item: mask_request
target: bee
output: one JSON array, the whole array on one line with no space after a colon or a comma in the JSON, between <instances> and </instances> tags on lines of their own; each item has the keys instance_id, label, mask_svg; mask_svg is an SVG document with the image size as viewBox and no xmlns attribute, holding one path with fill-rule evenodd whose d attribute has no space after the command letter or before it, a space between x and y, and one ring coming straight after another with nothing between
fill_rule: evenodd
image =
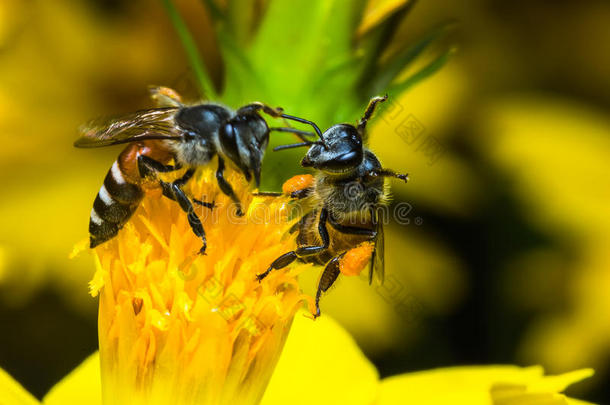
<instances>
[{"instance_id":1,"label":"bee","mask_svg":"<svg viewBox=\"0 0 610 405\"><path fill-rule=\"evenodd\" d=\"M319 140L279 146L273 150L280 150L304 146L310 147L301 162L301 166L314 168L316 175L297 175L283 184L282 193L258 193L262 195L286 195L295 200L300 200L302 206L306 207L305 213L289 232L298 232L296 242L298 248L282 255L272 262L266 271L256 276L260 283L271 271L284 268L296 260L324 266L317 288L315 300L316 311L314 317L320 316L319 302L322 294L330 288L341 273L348 275L358 274L370 263L369 284L375 276L383 283L384 271L384 238L381 208L388 203L389 191L384 178L393 177L408 182L408 174L398 174L383 167L374 153L362 145L367 142L366 126L377 105L387 99L387 95L371 99L363 116L356 126L349 124L336 124L323 133L313 124Z\"/></svg>"},{"instance_id":2,"label":"bee","mask_svg":"<svg viewBox=\"0 0 610 405\"><path fill-rule=\"evenodd\" d=\"M192 202L183 190L183 186L194 176L197 167L206 165L217 155L218 161L216 179L221 191L230 198L235 205L238 217L243 215L241 204L231 185L224 177L226 159L242 172L248 182L254 177L257 187L260 182L261 164L271 131L294 133L304 142L311 133L287 127L270 128L261 116L261 112L275 118L283 118L307 123L309 121L283 114L282 108L272 108L260 102L255 102L234 110L216 103L208 102L190 106L183 104L180 96L173 90L166 87L152 87L150 92L158 107L139 111L116 118L95 120L80 128L81 136L73 145L80 148L93 148L121 144L127 144L109 170L94 201L89 223L90 247L93 248L115 237L140 204L146 190L161 188L163 195L177 202L187 216L189 224L195 235L201 238L203 245L199 252L204 255L207 246L206 235L202 224L194 209L193 202L211 209L215 204L194 199ZM158 178L157 174L177 171L186 168L185 174L173 182L166 182Z\"/></svg>"}]
</instances>

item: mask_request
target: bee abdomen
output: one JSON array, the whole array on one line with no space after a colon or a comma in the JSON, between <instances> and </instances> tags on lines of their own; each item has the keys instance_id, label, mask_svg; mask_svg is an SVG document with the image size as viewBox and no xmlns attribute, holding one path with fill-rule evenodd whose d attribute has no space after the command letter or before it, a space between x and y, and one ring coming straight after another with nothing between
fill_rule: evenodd
<instances>
[{"instance_id":1,"label":"bee abdomen","mask_svg":"<svg viewBox=\"0 0 610 405\"><path fill-rule=\"evenodd\" d=\"M136 210L143 196L143 191L139 185L128 182L123 175L117 161L115 161L112 167L107 174L103 184L95 199L91 213L89 226L90 240L90 247L92 248L113 238Z\"/></svg>"}]
</instances>

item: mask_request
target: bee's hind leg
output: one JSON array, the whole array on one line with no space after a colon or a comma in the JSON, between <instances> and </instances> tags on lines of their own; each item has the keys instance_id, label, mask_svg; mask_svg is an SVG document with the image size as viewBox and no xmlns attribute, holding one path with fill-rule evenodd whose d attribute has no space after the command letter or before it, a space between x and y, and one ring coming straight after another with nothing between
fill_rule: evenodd
<instances>
[{"instance_id":1,"label":"bee's hind leg","mask_svg":"<svg viewBox=\"0 0 610 405\"><path fill-rule=\"evenodd\" d=\"M340 265L339 267L340 260L344 255L344 253L336 256L331 259L326 266L320 278L317 289L315 300L316 312L314 315L315 318L319 317L321 313L319 303L322 293L326 292L334 283L338 277L340 273Z\"/></svg>"},{"instance_id":2,"label":"bee's hind leg","mask_svg":"<svg viewBox=\"0 0 610 405\"><path fill-rule=\"evenodd\" d=\"M207 242L205 232L201 221L195 212L192 203L181 188L187 181L191 179L195 172L195 169L189 169L182 177L171 183L160 181L160 184L163 190L163 194L167 197L177 202L184 212L186 212L188 221L195 235L202 239L203 245L199 252L200 254L204 254L207 247Z\"/></svg>"}]
</instances>

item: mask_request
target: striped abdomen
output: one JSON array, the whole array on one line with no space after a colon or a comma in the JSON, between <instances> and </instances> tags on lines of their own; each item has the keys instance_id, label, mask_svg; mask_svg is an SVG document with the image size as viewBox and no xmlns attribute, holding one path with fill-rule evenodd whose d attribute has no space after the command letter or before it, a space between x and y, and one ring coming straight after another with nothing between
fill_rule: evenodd
<instances>
[{"instance_id":1,"label":"striped abdomen","mask_svg":"<svg viewBox=\"0 0 610 405\"><path fill-rule=\"evenodd\" d=\"M145 144L131 144L123 151L107 173L103 184L95 199L91 213L89 226L90 240L90 248L94 247L113 238L134 213L144 196L142 185L143 180L139 174L137 159L139 155L147 155L162 161L167 161L167 151L152 148Z\"/></svg>"}]
</instances>

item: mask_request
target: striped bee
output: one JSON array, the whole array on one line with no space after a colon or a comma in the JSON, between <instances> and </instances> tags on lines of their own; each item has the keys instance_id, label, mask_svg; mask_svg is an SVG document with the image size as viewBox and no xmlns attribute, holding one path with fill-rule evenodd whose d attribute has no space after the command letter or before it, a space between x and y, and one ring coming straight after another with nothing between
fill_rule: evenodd
<instances>
[{"instance_id":1,"label":"striped bee","mask_svg":"<svg viewBox=\"0 0 610 405\"><path fill-rule=\"evenodd\" d=\"M315 318L320 315L319 302L322 294L332 286L340 274L351 275L359 274L370 262L369 283L372 283L375 274L382 283L384 274L384 236L380 210L389 200L389 190L385 183L385 177L395 177L406 182L409 175L396 173L383 167L374 153L363 146L367 139L365 128L374 111L377 104L386 100L388 96L372 98L364 114L356 126L349 124L336 124L323 133L314 126L320 140L280 146L273 150L280 150L303 146L310 147L300 165L315 169L316 175L297 175L283 184L283 194L300 201L300 205L305 208L305 213L290 231L297 232L297 248L282 255L272 262L266 271L256 276L260 282L273 270L284 268L296 260L325 266L318 284L315 300L316 309ZM259 195L279 195L275 193L259 193Z\"/></svg>"},{"instance_id":2,"label":"striped bee","mask_svg":"<svg viewBox=\"0 0 610 405\"><path fill-rule=\"evenodd\" d=\"M232 187L224 177L225 159L236 166L249 182L253 177L258 187L260 178L262 159L269 140L269 131L292 132L304 141L310 133L290 128L270 128L260 114L262 112L272 117L289 119L307 123L309 121L283 114L281 108L273 108L258 102L246 105L235 111L222 105L210 102L189 106L184 105L176 92L166 87L155 87L150 89L152 97L159 107L139 111L116 118L95 120L80 128L81 136L73 145L80 148L93 148L119 144L127 144L109 170L94 202L89 224L90 244L91 249L113 238L134 213L143 198L145 189L161 188L164 196L176 201L187 215L190 226L203 243L200 253L204 255L207 245L205 232L200 220L194 211L193 202L211 209L214 204L189 198L181 188L194 176L197 167L208 164L215 156L219 157L216 178L221 191L234 202L237 216L243 216L241 204ZM180 178L170 183L159 179L157 174L175 171L184 168L188 169Z\"/></svg>"}]
</instances>

